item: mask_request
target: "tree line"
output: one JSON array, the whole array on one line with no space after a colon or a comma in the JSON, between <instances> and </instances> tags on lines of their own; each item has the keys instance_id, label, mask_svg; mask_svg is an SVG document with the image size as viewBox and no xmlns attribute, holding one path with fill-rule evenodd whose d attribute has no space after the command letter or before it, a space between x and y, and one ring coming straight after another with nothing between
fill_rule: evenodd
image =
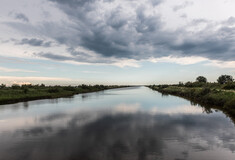
<instances>
[{"instance_id":1,"label":"tree line","mask_svg":"<svg viewBox=\"0 0 235 160\"><path fill-rule=\"evenodd\" d=\"M232 83L234 80L232 76L230 75L222 75L218 77L217 81L219 84L223 84ZM196 78L196 82L207 83L207 78L206 78L203 76L199 76Z\"/></svg>"}]
</instances>

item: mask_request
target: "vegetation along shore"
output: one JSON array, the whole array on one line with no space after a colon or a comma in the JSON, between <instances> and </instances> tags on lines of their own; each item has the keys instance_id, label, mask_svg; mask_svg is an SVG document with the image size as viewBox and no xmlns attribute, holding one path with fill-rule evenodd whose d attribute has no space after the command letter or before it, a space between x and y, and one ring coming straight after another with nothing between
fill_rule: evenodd
<instances>
[{"instance_id":1,"label":"vegetation along shore","mask_svg":"<svg viewBox=\"0 0 235 160\"><path fill-rule=\"evenodd\" d=\"M154 85L148 86L152 89L160 92L163 94L167 94L174 95L185 98L195 103L205 106L209 106L224 111L228 114L234 117L235 117L235 83L232 76L226 75L221 75L218 79L216 83L209 83L205 77L201 76L197 77L197 78L195 82L190 82L184 83L180 82L179 84L171 85Z\"/></svg>"},{"instance_id":2,"label":"vegetation along shore","mask_svg":"<svg viewBox=\"0 0 235 160\"><path fill-rule=\"evenodd\" d=\"M125 87L129 87L128 86L124 86L112 85L108 86L100 85L88 85L70 86L45 86L44 84L38 85L13 85L9 87L5 86L7 85L2 84L1 86L0 84L0 104L7 104L21 102L32 100L45 99L57 98L66 97L72 96L76 94L83 93L94 92L109 89Z\"/></svg>"}]
</instances>

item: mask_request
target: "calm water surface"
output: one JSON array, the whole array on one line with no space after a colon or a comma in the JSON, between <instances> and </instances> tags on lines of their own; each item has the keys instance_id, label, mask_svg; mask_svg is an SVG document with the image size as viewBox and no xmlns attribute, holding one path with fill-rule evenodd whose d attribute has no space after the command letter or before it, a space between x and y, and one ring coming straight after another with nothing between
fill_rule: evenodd
<instances>
[{"instance_id":1,"label":"calm water surface","mask_svg":"<svg viewBox=\"0 0 235 160\"><path fill-rule=\"evenodd\" d=\"M132 88L114 89L100 92L77 95L72 98L64 98L53 100L40 100L9 105L0 105L0 160L218 160L235 160L235 128L230 119L220 112L215 112L208 114L202 107L191 105L189 101L173 96L163 96L159 93L151 90L145 87L130 87Z\"/></svg>"}]
</instances>

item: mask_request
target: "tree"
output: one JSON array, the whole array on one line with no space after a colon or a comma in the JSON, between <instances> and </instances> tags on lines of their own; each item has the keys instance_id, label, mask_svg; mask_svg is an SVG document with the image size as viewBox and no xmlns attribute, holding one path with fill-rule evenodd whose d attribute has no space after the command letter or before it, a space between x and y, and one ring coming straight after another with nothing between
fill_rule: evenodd
<instances>
[{"instance_id":1,"label":"tree","mask_svg":"<svg viewBox=\"0 0 235 160\"><path fill-rule=\"evenodd\" d=\"M28 88L24 88L23 90L24 94L27 94L29 90Z\"/></svg>"},{"instance_id":2,"label":"tree","mask_svg":"<svg viewBox=\"0 0 235 160\"><path fill-rule=\"evenodd\" d=\"M207 83L207 79L206 78L202 76L198 76L196 79L196 82Z\"/></svg>"},{"instance_id":3,"label":"tree","mask_svg":"<svg viewBox=\"0 0 235 160\"><path fill-rule=\"evenodd\" d=\"M6 88L6 85L5 84L1 84L0 86L1 90L2 88Z\"/></svg>"},{"instance_id":4,"label":"tree","mask_svg":"<svg viewBox=\"0 0 235 160\"><path fill-rule=\"evenodd\" d=\"M12 87L12 89L20 89L20 85L16 84L13 84Z\"/></svg>"},{"instance_id":5,"label":"tree","mask_svg":"<svg viewBox=\"0 0 235 160\"><path fill-rule=\"evenodd\" d=\"M220 75L222 76L218 77L217 82L221 84L225 84L228 83L233 82L233 77L230 75Z\"/></svg>"},{"instance_id":6,"label":"tree","mask_svg":"<svg viewBox=\"0 0 235 160\"><path fill-rule=\"evenodd\" d=\"M42 83L40 86L40 87L44 88L45 86L46 85Z\"/></svg>"}]
</instances>

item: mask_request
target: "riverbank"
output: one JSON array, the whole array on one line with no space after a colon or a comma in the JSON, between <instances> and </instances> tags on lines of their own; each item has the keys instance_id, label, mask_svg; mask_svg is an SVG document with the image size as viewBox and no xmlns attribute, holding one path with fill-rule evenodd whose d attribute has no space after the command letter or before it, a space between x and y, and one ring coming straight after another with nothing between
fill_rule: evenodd
<instances>
[{"instance_id":1,"label":"riverbank","mask_svg":"<svg viewBox=\"0 0 235 160\"><path fill-rule=\"evenodd\" d=\"M173 85L160 85L156 86L154 85L152 86L147 86L150 88L154 90L158 91L163 94L168 94L178 96L189 100L192 102L199 104L203 106L210 106L213 108L219 109L223 111L224 111L230 115L235 116L235 90L227 90L221 89L221 87L210 88L206 87L189 87Z\"/></svg>"},{"instance_id":2,"label":"riverbank","mask_svg":"<svg viewBox=\"0 0 235 160\"><path fill-rule=\"evenodd\" d=\"M110 89L126 87L129 87L127 86L120 86L114 85L110 86L98 85L90 86L92 85L69 86L54 86L34 85L26 85L20 86L14 85L16 86L9 87L5 87L5 86L0 88L0 105L13 103L22 102L33 100L46 99L50 99L57 98L68 97L72 96L76 94L94 92Z\"/></svg>"}]
</instances>

